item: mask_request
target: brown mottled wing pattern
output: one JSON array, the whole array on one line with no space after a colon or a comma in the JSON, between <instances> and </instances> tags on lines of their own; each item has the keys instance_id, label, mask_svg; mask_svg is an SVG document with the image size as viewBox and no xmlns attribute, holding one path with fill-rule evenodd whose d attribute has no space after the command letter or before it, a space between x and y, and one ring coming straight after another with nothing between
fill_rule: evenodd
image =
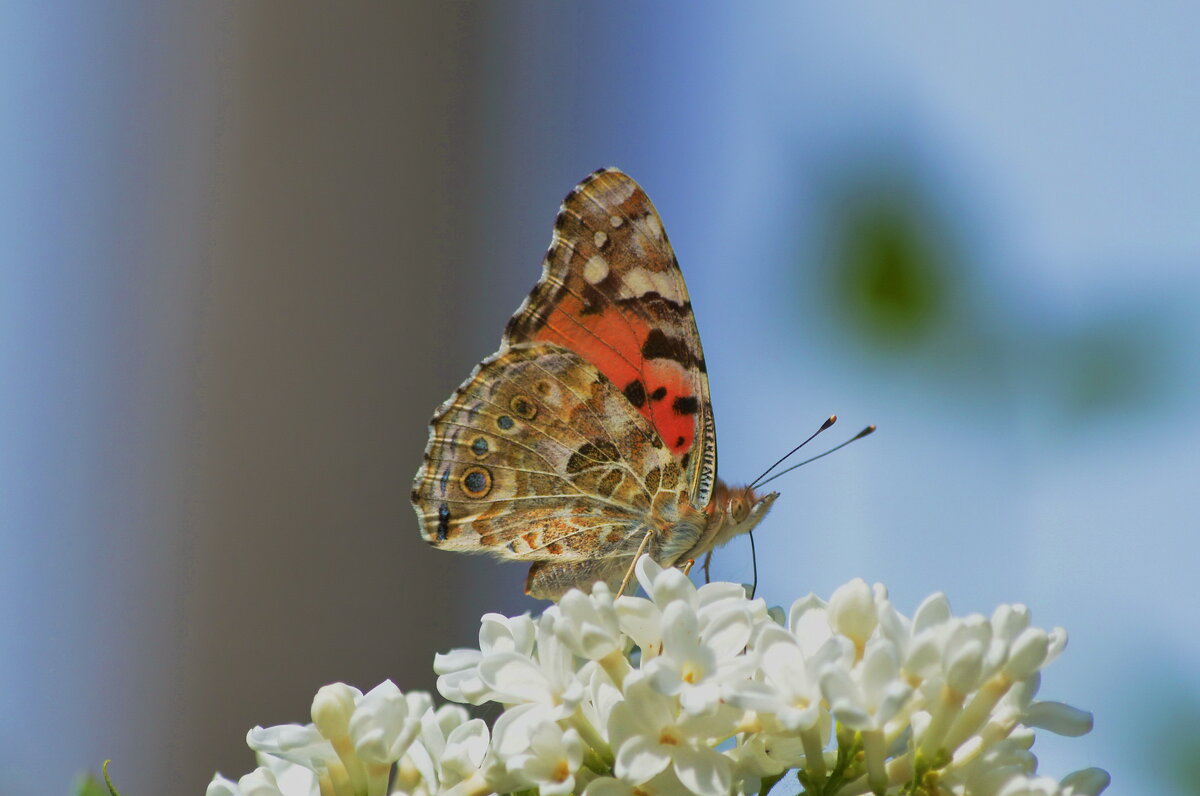
<instances>
[{"instance_id":1,"label":"brown mottled wing pattern","mask_svg":"<svg viewBox=\"0 0 1200 796\"><path fill-rule=\"evenodd\" d=\"M558 600L569 588L576 587L588 590L589 585L599 581L605 581L613 592L617 590L632 561L633 550L626 556L560 563L547 561L536 561L531 566L526 580L525 593L540 599Z\"/></svg>"},{"instance_id":2,"label":"brown mottled wing pattern","mask_svg":"<svg viewBox=\"0 0 1200 796\"><path fill-rule=\"evenodd\" d=\"M653 509L676 504L682 483L682 469L643 416L599 370L574 353L553 344L531 343L507 347L480 364L474 373L435 414L423 464L416 477L412 496L426 541L440 548L468 552L488 552L506 558L548 563L531 571L531 584L576 585L589 578L610 579L612 567L625 566L646 534ZM582 564L606 558L610 564ZM541 589L534 596L558 596Z\"/></svg>"},{"instance_id":3,"label":"brown mottled wing pattern","mask_svg":"<svg viewBox=\"0 0 1200 796\"><path fill-rule=\"evenodd\" d=\"M716 468L714 423L701 344L685 283L659 216L644 191L630 178L614 168L595 172L567 196L558 215L540 280L506 328L505 343L548 342L572 350L601 371L623 394L628 404L646 419L681 466L691 504L702 511L711 500Z\"/></svg>"}]
</instances>

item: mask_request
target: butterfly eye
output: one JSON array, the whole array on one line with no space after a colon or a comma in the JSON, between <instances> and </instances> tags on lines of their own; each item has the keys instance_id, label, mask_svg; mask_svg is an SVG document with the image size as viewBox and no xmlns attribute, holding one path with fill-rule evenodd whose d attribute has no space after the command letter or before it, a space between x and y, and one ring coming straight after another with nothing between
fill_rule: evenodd
<instances>
[{"instance_id":1,"label":"butterfly eye","mask_svg":"<svg viewBox=\"0 0 1200 796\"><path fill-rule=\"evenodd\" d=\"M729 512L735 522L740 523L746 520L749 513L747 502L741 498L733 498L730 503Z\"/></svg>"}]
</instances>

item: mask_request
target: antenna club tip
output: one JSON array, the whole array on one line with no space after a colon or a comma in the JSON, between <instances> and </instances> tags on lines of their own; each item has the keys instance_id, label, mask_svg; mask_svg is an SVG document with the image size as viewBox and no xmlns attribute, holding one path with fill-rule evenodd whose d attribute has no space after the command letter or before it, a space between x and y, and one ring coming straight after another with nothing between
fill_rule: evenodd
<instances>
[{"instance_id":1,"label":"antenna club tip","mask_svg":"<svg viewBox=\"0 0 1200 796\"><path fill-rule=\"evenodd\" d=\"M819 431L823 431L826 430L836 423L837 419L838 419L836 414L832 414L822 425Z\"/></svg>"},{"instance_id":2,"label":"antenna club tip","mask_svg":"<svg viewBox=\"0 0 1200 796\"><path fill-rule=\"evenodd\" d=\"M855 439L860 439L869 435L875 432L878 427L874 424L869 425L856 435Z\"/></svg>"}]
</instances>

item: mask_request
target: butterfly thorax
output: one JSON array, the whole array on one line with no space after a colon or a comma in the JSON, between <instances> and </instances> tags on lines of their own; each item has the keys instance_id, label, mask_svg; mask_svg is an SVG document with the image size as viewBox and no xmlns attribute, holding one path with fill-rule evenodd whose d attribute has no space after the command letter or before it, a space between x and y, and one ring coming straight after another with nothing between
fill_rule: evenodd
<instances>
[{"instance_id":1,"label":"butterfly thorax","mask_svg":"<svg viewBox=\"0 0 1200 796\"><path fill-rule=\"evenodd\" d=\"M731 486L717 478L712 498L706 510L707 523L703 533L692 549L681 556L680 560L695 559L725 544L735 537L750 531L763 519L779 494L774 492L759 496L751 487Z\"/></svg>"}]
</instances>

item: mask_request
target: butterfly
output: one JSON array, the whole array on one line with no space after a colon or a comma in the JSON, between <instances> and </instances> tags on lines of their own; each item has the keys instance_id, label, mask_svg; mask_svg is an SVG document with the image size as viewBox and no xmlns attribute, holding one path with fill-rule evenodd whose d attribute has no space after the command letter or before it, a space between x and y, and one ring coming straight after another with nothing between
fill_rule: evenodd
<instances>
[{"instance_id":1,"label":"butterfly","mask_svg":"<svg viewBox=\"0 0 1200 796\"><path fill-rule=\"evenodd\" d=\"M433 417L424 459L413 483L412 498L423 538L436 548L531 562L525 593L554 601L568 590L602 580L615 589L642 551L664 566L688 563L759 524L779 494L758 495L751 487L730 487L718 478L715 429L705 362L687 287L657 211L639 184L615 168L592 173L565 197L557 217L541 278L508 323L499 351L482 361Z\"/></svg>"}]
</instances>

